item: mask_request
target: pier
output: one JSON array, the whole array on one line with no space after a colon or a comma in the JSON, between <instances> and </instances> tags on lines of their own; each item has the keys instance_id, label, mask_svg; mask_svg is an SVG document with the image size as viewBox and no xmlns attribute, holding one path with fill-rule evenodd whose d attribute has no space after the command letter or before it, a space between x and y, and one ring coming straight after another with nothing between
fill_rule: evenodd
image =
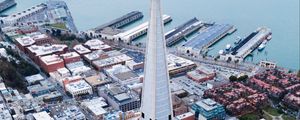
<instances>
[{"instance_id":1,"label":"pier","mask_svg":"<svg viewBox=\"0 0 300 120\"><path fill-rule=\"evenodd\" d=\"M194 18L181 25L172 30L165 34L166 43L167 47L170 47L181 40L181 39L190 34L194 32L200 28L203 24L201 24L201 22L196 18Z\"/></svg>"},{"instance_id":2,"label":"pier","mask_svg":"<svg viewBox=\"0 0 300 120\"><path fill-rule=\"evenodd\" d=\"M225 24L214 24L204 29L200 30L202 32L199 32L197 36L193 38L178 48L180 53L188 54L193 56L197 56L201 54L206 52L208 48L209 47L227 35L230 34L236 30L233 25Z\"/></svg>"},{"instance_id":3,"label":"pier","mask_svg":"<svg viewBox=\"0 0 300 120\"><path fill-rule=\"evenodd\" d=\"M272 34L271 31L271 29L264 27L260 27L262 28L259 28L244 39L237 45L231 50L231 55L233 55L240 58L244 58L243 59L254 50L265 40L266 40L268 36Z\"/></svg>"},{"instance_id":4,"label":"pier","mask_svg":"<svg viewBox=\"0 0 300 120\"><path fill-rule=\"evenodd\" d=\"M133 40L147 33L148 28L149 26L149 22L145 22L140 25L133 28L124 32L120 33L116 35L114 35L114 40L123 41L121 42L129 43ZM172 20L171 16L165 15L163 15L163 20L164 24L166 24L170 22L171 20L172 22Z\"/></svg>"},{"instance_id":5,"label":"pier","mask_svg":"<svg viewBox=\"0 0 300 120\"><path fill-rule=\"evenodd\" d=\"M0 0L0 13L16 5L18 4L14 1L16 0Z\"/></svg>"},{"instance_id":6,"label":"pier","mask_svg":"<svg viewBox=\"0 0 300 120\"><path fill-rule=\"evenodd\" d=\"M125 15L113 20L108 23L102 25L95 28L94 31L97 33L101 32L103 29L109 27L113 29L117 29L129 24L142 18L143 18L143 14L141 12L137 11L133 11L129 13L128 13Z\"/></svg>"}]
</instances>

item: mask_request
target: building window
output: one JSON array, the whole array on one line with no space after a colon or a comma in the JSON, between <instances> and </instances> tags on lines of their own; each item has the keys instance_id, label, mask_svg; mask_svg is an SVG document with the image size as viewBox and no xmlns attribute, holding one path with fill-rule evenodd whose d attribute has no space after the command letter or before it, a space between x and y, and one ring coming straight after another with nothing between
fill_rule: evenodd
<instances>
[{"instance_id":1,"label":"building window","mask_svg":"<svg viewBox=\"0 0 300 120\"><path fill-rule=\"evenodd\" d=\"M172 120L171 115L169 115L169 120Z\"/></svg>"}]
</instances>

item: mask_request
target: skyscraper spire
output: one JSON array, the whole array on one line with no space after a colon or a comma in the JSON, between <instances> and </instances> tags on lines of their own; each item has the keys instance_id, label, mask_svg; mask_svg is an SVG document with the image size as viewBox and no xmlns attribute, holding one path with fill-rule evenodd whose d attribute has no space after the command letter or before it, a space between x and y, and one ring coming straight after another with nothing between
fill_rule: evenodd
<instances>
[{"instance_id":1,"label":"skyscraper spire","mask_svg":"<svg viewBox=\"0 0 300 120\"><path fill-rule=\"evenodd\" d=\"M142 120L168 120L172 119L172 110L171 97L169 85L169 76L167 68L166 55L166 46L163 28L163 24L160 0L151 0L151 5L150 20L149 24L147 45L146 49L145 70L145 78L143 83L142 104L141 110L142 114Z\"/></svg>"}]
</instances>

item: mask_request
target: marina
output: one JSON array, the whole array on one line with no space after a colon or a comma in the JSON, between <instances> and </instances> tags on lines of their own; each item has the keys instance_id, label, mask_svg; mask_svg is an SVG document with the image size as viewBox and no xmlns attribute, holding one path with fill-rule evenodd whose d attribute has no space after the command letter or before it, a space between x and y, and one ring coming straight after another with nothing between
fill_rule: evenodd
<instances>
[{"instance_id":1,"label":"marina","mask_svg":"<svg viewBox=\"0 0 300 120\"><path fill-rule=\"evenodd\" d=\"M101 32L104 28L111 27L109 28L115 29L120 28L131 23L140 19L144 17L143 16L142 12L137 11L133 11L129 13L128 13L125 15L111 21L107 23L102 25L95 28L94 31L97 33Z\"/></svg>"},{"instance_id":2,"label":"marina","mask_svg":"<svg viewBox=\"0 0 300 120\"><path fill-rule=\"evenodd\" d=\"M200 31L197 36L193 38L178 48L180 52L184 54L188 54L192 56L197 56L204 53L208 50L208 46L209 47L227 35L231 34L232 33L236 30L233 25L225 24L214 24L210 26L201 30Z\"/></svg>"},{"instance_id":3,"label":"marina","mask_svg":"<svg viewBox=\"0 0 300 120\"><path fill-rule=\"evenodd\" d=\"M16 5L18 4L14 1L16 0L0 0L0 13Z\"/></svg>"},{"instance_id":4,"label":"marina","mask_svg":"<svg viewBox=\"0 0 300 120\"><path fill-rule=\"evenodd\" d=\"M202 24L201 23L197 18L194 18L181 25L172 30L165 34L166 43L167 47L171 47L173 45L178 42L186 36L194 32L200 28L200 27L204 25Z\"/></svg>"}]
</instances>

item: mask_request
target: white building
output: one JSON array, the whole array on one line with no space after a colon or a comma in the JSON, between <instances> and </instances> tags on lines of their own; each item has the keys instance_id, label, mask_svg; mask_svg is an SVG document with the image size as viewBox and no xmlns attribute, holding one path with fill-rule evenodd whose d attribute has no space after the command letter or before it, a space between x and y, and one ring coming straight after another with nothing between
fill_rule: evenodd
<instances>
[{"instance_id":1,"label":"white building","mask_svg":"<svg viewBox=\"0 0 300 120\"><path fill-rule=\"evenodd\" d=\"M130 85L140 83L142 78L140 77L136 74L131 71L127 66L121 65L116 65L106 69L103 71L111 78L116 81L117 81L123 85Z\"/></svg>"},{"instance_id":2,"label":"white building","mask_svg":"<svg viewBox=\"0 0 300 120\"><path fill-rule=\"evenodd\" d=\"M70 84L65 85L66 92L67 90L73 97L76 96L86 94L91 94L93 93L92 88L87 82L83 80L79 80L79 81L68 83Z\"/></svg>"},{"instance_id":3,"label":"white building","mask_svg":"<svg viewBox=\"0 0 300 120\"><path fill-rule=\"evenodd\" d=\"M80 44L76 45L72 48L78 53L78 54L83 55L91 52L92 51Z\"/></svg>"},{"instance_id":4,"label":"white building","mask_svg":"<svg viewBox=\"0 0 300 120\"><path fill-rule=\"evenodd\" d=\"M42 111L44 112L33 113L34 120L54 120L46 111Z\"/></svg>"},{"instance_id":5,"label":"white building","mask_svg":"<svg viewBox=\"0 0 300 120\"><path fill-rule=\"evenodd\" d=\"M105 101L105 99L101 97L99 98L95 98L91 100L85 101L82 102L81 105L87 112L92 113L93 116L91 116L95 119L96 119L100 120L103 119L103 115L107 113L107 111L103 108L108 106L108 105Z\"/></svg>"},{"instance_id":6,"label":"white building","mask_svg":"<svg viewBox=\"0 0 300 120\"><path fill-rule=\"evenodd\" d=\"M106 44L102 41L98 39L91 39L93 40L89 40L83 45L87 46L90 50L110 50L111 48L112 47Z\"/></svg>"}]
</instances>

